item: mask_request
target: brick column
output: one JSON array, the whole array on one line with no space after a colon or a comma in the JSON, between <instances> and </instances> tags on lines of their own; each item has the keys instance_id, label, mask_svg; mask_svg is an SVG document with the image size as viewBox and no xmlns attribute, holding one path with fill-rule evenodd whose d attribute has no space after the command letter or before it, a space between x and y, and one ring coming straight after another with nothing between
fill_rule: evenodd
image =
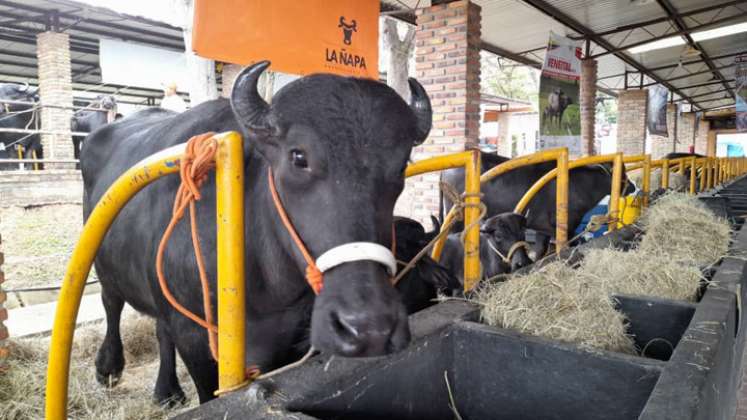
<instances>
[{"instance_id":1,"label":"brick column","mask_svg":"<svg viewBox=\"0 0 747 420\"><path fill-rule=\"evenodd\" d=\"M702 119L699 123L698 132L696 133L695 148L695 153L706 155L708 154L708 139L710 128L710 122ZM715 157L715 142L714 144L713 154Z\"/></svg>"},{"instance_id":2,"label":"brick column","mask_svg":"<svg viewBox=\"0 0 747 420\"><path fill-rule=\"evenodd\" d=\"M8 337L8 331L3 322L7 319L7 309L4 308L4 303L6 300L6 294L2 288L2 284L4 281L4 273L2 269L4 261L4 254L0 250L0 375L4 366L5 360L8 354L8 350L6 344L6 340ZM2 242L2 238L0 236L0 246Z\"/></svg>"},{"instance_id":3,"label":"brick column","mask_svg":"<svg viewBox=\"0 0 747 420\"><path fill-rule=\"evenodd\" d=\"M37 47L39 90L42 105L52 105L72 107L73 101L69 39L69 35L64 33L50 32L45 32L37 35ZM43 134L42 139L42 145L45 158L64 159L73 159L75 154L71 136L67 135ZM69 109L50 108L44 107L41 113L41 129L62 132L69 132L73 110ZM47 164L46 169L75 169L75 164Z\"/></svg>"},{"instance_id":4,"label":"brick column","mask_svg":"<svg viewBox=\"0 0 747 420\"><path fill-rule=\"evenodd\" d=\"M678 123L678 141L675 148L677 152L688 152L690 147L693 143L693 133L695 121L695 113L690 112L688 113L683 113Z\"/></svg>"},{"instance_id":5,"label":"brick column","mask_svg":"<svg viewBox=\"0 0 747 420\"><path fill-rule=\"evenodd\" d=\"M667 104L667 124L668 136L663 136L651 135L652 146L651 149L652 159L656 160L661 158L667 154L676 151L675 134L676 105L672 104ZM680 131L678 126L677 127L678 135Z\"/></svg>"},{"instance_id":6,"label":"brick column","mask_svg":"<svg viewBox=\"0 0 747 420\"><path fill-rule=\"evenodd\" d=\"M430 96L433 108L433 128L427 141L413 152L413 159L418 160L446 153L462 151L477 144L479 140L480 106L480 53L481 31L481 7L467 0L462 0L417 10L416 54L416 65L417 77ZM398 204L398 213L428 223L429 215L438 213L438 173L433 173L408 180L406 192Z\"/></svg>"},{"instance_id":7,"label":"brick column","mask_svg":"<svg viewBox=\"0 0 747 420\"><path fill-rule=\"evenodd\" d=\"M596 103L597 65L597 61L592 59L584 59L581 64L580 96L581 130L581 139L582 145L581 150L588 155L592 155L597 154L594 141L595 129Z\"/></svg>"},{"instance_id":8,"label":"brick column","mask_svg":"<svg viewBox=\"0 0 747 420\"><path fill-rule=\"evenodd\" d=\"M221 96L226 98L230 98L234 83L236 78L241 71L244 67L240 65L236 64L231 64L227 63L222 66L222 89Z\"/></svg>"},{"instance_id":9,"label":"brick column","mask_svg":"<svg viewBox=\"0 0 747 420\"><path fill-rule=\"evenodd\" d=\"M621 91L618 97L618 120L617 151L627 154L641 154L645 152L646 115L647 103L647 89L639 90Z\"/></svg>"}]
</instances>

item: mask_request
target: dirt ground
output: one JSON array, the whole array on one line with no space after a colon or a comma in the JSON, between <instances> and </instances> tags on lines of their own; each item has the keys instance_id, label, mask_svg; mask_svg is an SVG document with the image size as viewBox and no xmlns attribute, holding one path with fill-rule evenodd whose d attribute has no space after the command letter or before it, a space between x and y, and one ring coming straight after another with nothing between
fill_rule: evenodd
<instances>
[{"instance_id":1,"label":"dirt ground","mask_svg":"<svg viewBox=\"0 0 747 420\"><path fill-rule=\"evenodd\" d=\"M153 403L151 398L158 368L157 342L155 338L155 328L152 320L129 311L122 321L122 331L126 364L121 380L115 387L108 389L100 385L95 378L94 358L104 335L105 327L103 323L89 325L76 332L74 343L69 392L68 417L78 419L156 420L168 418L197 405L198 401L194 387L182 363L178 361L177 372L188 399L188 403L168 410ZM45 379L49 338L14 340L10 342L10 353L5 372L0 375L0 420L34 420L43 418Z\"/></svg>"},{"instance_id":2,"label":"dirt ground","mask_svg":"<svg viewBox=\"0 0 747 420\"><path fill-rule=\"evenodd\" d=\"M83 225L82 208L80 204L60 204L27 208L19 207L0 208L0 232L5 261L2 267L6 280L2 287L7 290L54 285L60 285L68 261L77 241ZM9 293L8 307L48 302L56 299L56 292L36 292L23 294ZM87 286L86 293L97 292L98 287ZM96 279L95 271L92 270L89 281Z\"/></svg>"}]
</instances>

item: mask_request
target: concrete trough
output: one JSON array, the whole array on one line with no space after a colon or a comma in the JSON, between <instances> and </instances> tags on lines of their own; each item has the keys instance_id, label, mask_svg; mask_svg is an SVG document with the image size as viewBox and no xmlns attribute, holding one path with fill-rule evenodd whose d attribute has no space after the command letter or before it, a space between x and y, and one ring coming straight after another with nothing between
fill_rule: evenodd
<instances>
[{"instance_id":1,"label":"concrete trough","mask_svg":"<svg viewBox=\"0 0 747 420\"><path fill-rule=\"evenodd\" d=\"M641 357L605 351L588 351L577 346L529 336L479 323L477 307L462 301L446 301L411 316L413 342L406 350L387 357L360 359L318 356L299 367L266 380L259 381L247 389L211 402L181 415L178 419L237 418L354 419L456 419L452 403L463 419L611 419L673 420L734 419L745 340L744 313L739 309L747 297L745 260L727 257L716 269L699 303L691 303L637 296L617 296L618 306L627 316L638 347L646 350ZM707 199L708 203L734 217L738 210L727 206L731 199ZM747 250L747 229L735 234L733 249ZM747 180L732 186L747 192ZM617 235L623 240L629 239L629 232ZM593 240L590 246L600 246Z\"/></svg>"}]
</instances>

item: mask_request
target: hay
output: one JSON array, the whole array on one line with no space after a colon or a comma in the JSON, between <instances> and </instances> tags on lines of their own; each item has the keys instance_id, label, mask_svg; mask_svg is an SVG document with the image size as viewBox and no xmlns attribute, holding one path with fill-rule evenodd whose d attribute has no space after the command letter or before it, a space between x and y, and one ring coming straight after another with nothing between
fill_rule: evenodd
<instances>
[{"instance_id":1,"label":"hay","mask_svg":"<svg viewBox=\"0 0 747 420\"><path fill-rule=\"evenodd\" d=\"M610 249L589 249L584 254L584 259L577 269L570 268L565 261L557 261L536 269L528 274L510 276L506 282L484 286L473 298L481 307L482 320L487 324L553 340L575 343L586 349L601 349L636 354L634 342L626 332L627 327L624 314L616 310L611 295L620 294L651 296L669 299L695 301L704 278L701 269L715 263L728 252L731 231L728 222L718 218L703 204L695 198L685 194L671 192L664 195L646 211L640 223L646 232L637 248L627 252Z\"/></svg>"},{"instance_id":2,"label":"hay","mask_svg":"<svg viewBox=\"0 0 747 420\"><path fill-rule=\"evenodd\" d=\"M650 258L668 259L675 263L690 264L700 267L705 267L717 263L728 251L731 234L730 224L725 220L717 217L701 202L695 197L685 194L675 192L666 194L658 199L655 204L646 210L638 224L646 231L637 250Z\"/></svg>"},{"instance_id":3,"label":"hay","mask_svg":"<svg viewBox=\"0 0 747 420\"><path fill-rule=\"evenodd\" d=\"M50 285L61 283L68 260L77 241L83 226L83 215L81 204L55 204L25 209L21 207L12 207L0 208L0 231L3 237L2 247L5 254L5 262L3 266L6 276L5 288L10 289ZM95 279L94 269L89 279Z\"/></svg>"},{"instance_id":4,"label":"hay","mask_svg":"<svg viewBox=\"0 0 747 420\"><path fill-rule=\"evenodd\" d=\"M704 279L700 270L696 266L675 262L665 255L652 255L636 250L626 252L612 249L593 249L584 253L584 259L578 270L578 275L582 277L589 277L597 281L606 281L609 294L621 294L651 296L662 298L679 300L694 301L697 297L701 283Z\"/></svg>"},{"instance_id":5,"label":"hay","mask_svg":"<svg viewBox=\"0 0 747 420\"><path fill-rule=\"evenodd\" d=\"M625 317L616 310L608 292L608 287L603 281L589 277L583 277L561 260L546 265L540 269L525 275L517 275L502 283L497 283L486 286L476 293L475 301L482 306L481 316L483 321L490 325L514 330L527 334L565 342L575 343L588 350L601 349L633 354L637 353L632 338L626 334Z\"/></svg>"},{"instance_id":6,"label":"hay","mask_svg":"<svg viewBox=\"0 0 747 420\"><path fill-rule=\"evenodd\" d=\"M112 389L103 388L95 379L94 357L103 337L105 328L103 324L90 325L76 332L71 363L68 409L68 417L78 419L118 419L127 420L164 419L186 409L189 405L170 410L158 406L152 402L151 396L158 365L157 344L153 322L142 316L124 317L121 328L125 350L126 365L120 383ZM10 341L10 353L5 372L0 374L0 420L27 420L43 418L45 376L49 338L36 338ZM197 398L185 369L180 362L177 373L192 405L197 404Z\"/></svg>"}]
</instances>

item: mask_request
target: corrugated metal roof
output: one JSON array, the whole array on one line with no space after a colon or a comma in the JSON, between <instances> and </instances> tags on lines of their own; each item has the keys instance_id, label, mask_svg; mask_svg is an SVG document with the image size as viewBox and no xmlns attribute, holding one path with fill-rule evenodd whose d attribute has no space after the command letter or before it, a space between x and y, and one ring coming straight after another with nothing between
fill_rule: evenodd
<instances>
[{"instance_id":1,"label":"corrugated metal roof","mask_svg":"<svg viewBox=\"0 0 747 420\"><path fill-rule=\"evenodd\" d=\"M540 62L544 56L542 49L547 42L549 30L568 35L579 35L560 21L556 13L545 9L546 5L555 9L594 33L606 32L647 22L652 22L640 28L629 28L599 37L619 51L598 57L599 87L621 90L625 85L625 72L631 72L627 84L632 88L641 84L639 71L630 63L637 64L647 72L642 81L645 86L655 82L649 74L666 81L687 96L726 89L723 83L689 90L688 86L719 80L713 72L699 73L710 69L704 61L696 62L704 57L684 54L686 45L681 45L634 54L626 50L628 46L648 42L652 39L677 35L679 28L658 0L640 4L625 0L558 0L532 1L510 0L475 0L483 9L482 40L508 52ZM680 19L690 28L717 22L717 27L747 21L747 1L668 0L678 14L691 14ZM747 50L747 33L700 42L700 46L707 56L733 55L728 57L713 60L713 66L727 79L733 78L733 69L723 67L734 61L733 53ZM704 101L702 108L712 108L711 96L694 98L696 105ZM591 55L606 53L606 49L592 42ZM692 13L707 8L711 10ZM687 63L677 68L679 62Z\"/></svg>"},{"instance_id":2,"label":"corrugated metal roof","mask_svg":"<svg viewBox=\"0 0 747 420\"><path fill-rule=\"evenodd\" d=\"M99 66L98 49L99 37L128 41L176 51L185 51L181 29L168 24L138 17L121 14L110 10L68 0L0 0L0 19L4 20L0 32L0 82L22 82L37 83L36 34L46 30L46 16L51 10L58 13L61 30L70 35L71 51L71 62L74 94L80 95L117 92L118 99L123 102L141 103L148 98L158 99L163 95L158 90L102 84Z\"/></svg>"}]
</instances>

